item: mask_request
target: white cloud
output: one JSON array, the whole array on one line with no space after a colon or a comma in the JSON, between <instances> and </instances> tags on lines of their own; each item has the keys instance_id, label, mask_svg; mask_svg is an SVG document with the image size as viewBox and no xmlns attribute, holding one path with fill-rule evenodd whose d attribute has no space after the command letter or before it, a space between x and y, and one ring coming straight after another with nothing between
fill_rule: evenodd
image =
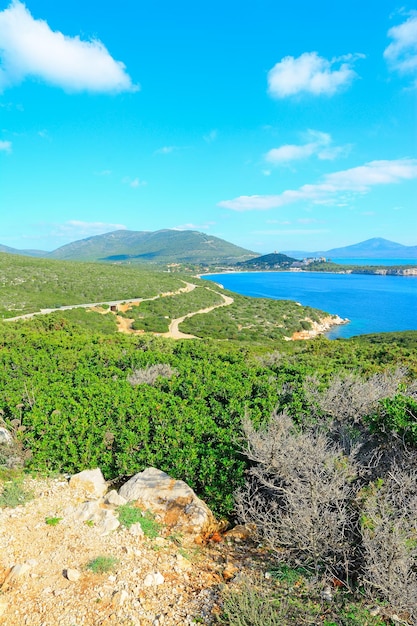
<instances>
[{"instance_id":1,"label":"white cloud","mask_svg":"<svg viewBox=\"0 0 417 626\"><path fill-rule=\"evenodd\" d=\"M345 192L358 193L368 193L373 186L384 184L391 184L403 182L417 177L417 159L399 159L390 161L389 160L373 161L361 166L325 175L322 181L316 184L306 184L295 190L288 190L276 195L263 195L241 196L231 200L221 201L218 206L236 211L259 210L266 210L280 207L300 201L308 201L318 204L334 204Z\"/></svg>"},{"instance_id":2,"label":"white cloud","mask_svg":"<svg viewBox=\"0 0 417 626\"><path fill-rule=\"evenodd\" d=\"M125 230L126 226L122 224L99 222L88 222L77 220L70 220L62 224L55 225L52 235L60 237L86 237L101 234L118 230Z\"/></svg>"},{"instance_id":3,"label":"white cloud","mask_svg":"<svg viewBox=\"0 0 417 626\"><path fill-rule=\"evenodd\" d=\"M385 50L383 54L391 69L404 74L417 74L417 11L413 11L408 19L403 23L388 30L388 36L393 40Z\"/></svg>"},{"instance_id":4,"label":"white cloud","mask_svg":"<svg viewBox=\"0 0 417 626\"><path fill-rule=\"evenodd\" d=\"M78 37L69 37L58 31L52 31L46 21L34 19L24 4L18 0L13 0L8 8L0 12L0 90L21 82L27 77L35 78L68 91L87 91L101 93L114 93L126 91L136 91L140 88L134 85L125 70L124 64L113 59L103 44L97 40L83 41Z\"/></svg>"},{"instance_id":5,"label":"white cloud","mask_svg":"<svg viewBox=\"0 0 417 626\"><path fill-rule=\"evenodd\" d=\"M349 85L358 76L353 69L354 62L359 58L364 58L363 54L350 54L329 60L319 56L317 52L303 53L298 59L291 56L285 57L268 72L268 91L272 97L283 98L305 93L313 95L332 95Z\"/></svg>"},{"instance_id":6,"label":"white cloud","mask_svg":"<svg viewBox=\"0 0 417 626\"><path fill-rule=\"evenodd\" d=\"M275 164L286 164L293 161L307 158L314 155L321 160L332 160L336 158L342 153L348 150L350 146L338 147L332 145L332 138L328 133L312 130L307 131L307 143L299 145L287 144L271 150L265 154L266 161Z\"/></svg>"},{"instance_id":7,"label":"white cloud","mask_svg":"<svg viewBox=\"0 0 417 626\"><path fill-rule=\"evenodd\" d=\"M110 176L112 173L112 171L108 169L107 169L96 172L95 171L95 175L100 176Z\"/></svg>"},{"instance_id":8,"label":"white cloud","mask_svg":"<svg viewBox=\"0 0 417 626\"><path fill-rule=\"evenodd\" d=\"M153 153L156 154L168 154L172 152L177 149L175 146L165 146L163 147L158 149Z\"/></svg>"},{"instance_id":9,"label":"white cloud","mask_svg":"<svg viewBox=\"0 0 417 626\"><path fill-rule=\"evenodd\" d=\"M187 230L200 230L198 231L205 230L209 230L211 226L215 225L215 221L209 221L202 224L199 224L189 223L172 227L172 230L182 231Z\"/></svg>"},{"instance_id":10,"label":"white cloud","mask_svg":"<svg viewBox=\"0 0 417 626\"><path fill-rule=\"evenodd\" d=\"M254 231L253 234L258 235L305 235L322 234L330 231L327 229L275 229L273 230L266 230Z\"/></svg>"},{"instance_id":11,"label":"white cloud","mask_svg":"<svg viewBox=\"0 0 417 626\"><path fill-rule=\"evenodd\" d=\"M218 135L218 131L215 129L213 129L207 134L203 136L204 141L208 142L206 143L211 143L216 140L216 139Z\"/></svg>"},{"instance_id":12,"label":"white cloud","mask_svg":"<svg viewBox=\"0 0 417 626\"><path fill-rule=\"evenodd\" d=\"M121 182L128 185L133 188L136 188L147 185L147 181L141 180L137 177L133 179L132 179L128 177L124 177Z\"/></svg>"},{"instance_id":13,"label":"white cloud","mask_svg":"<svg viewBox=\"0 0 417 626\"><path fill-rule=\"evenodd\" d=\"M11 153L12 149L12 142L3 140L5 141L0 141L0 151L5 151L3 152Z\"/></svg>"}]
</instances>

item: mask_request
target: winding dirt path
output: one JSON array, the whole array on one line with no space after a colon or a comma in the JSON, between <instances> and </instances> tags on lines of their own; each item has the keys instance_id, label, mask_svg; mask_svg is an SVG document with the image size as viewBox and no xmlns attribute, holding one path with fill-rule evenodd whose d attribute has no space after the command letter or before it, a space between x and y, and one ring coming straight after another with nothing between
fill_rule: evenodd
<instances>
[{"instance_id":1,"label":"winding dirt path","mask_svg":"<svg viewBox=\"0 0 417 626\"><path fill-rule=\"evenodd\" d=\"M150 298L141 298L118 300L96 303L68 305L57 308L42 309L37 312L22 315L11 318L6 318L2 321L16 321L22 319L29 319L37 315L48 314L54 312L79 308L91 309L101 313L106 314L110 312L101 308L103 305L116 306L124 312L128 311L132 306L139 306L141 302L150 301L160 298L172 296L193 291L197 285L193 283L183 281L185 286L175 291L162 293ZM179 318L173 319L170 324L168 332L164 333L153 333L156 335L177 339L193 339L198 337L184 333L179 330L179 325L186 319L199 314L208 313L217 308L230 305L235 301L230 297L208 288L223 299L222 303L187 314ZM134 330L132 326L134 319L116 315L118 331L127 334L143 334L144 330Z\"/></svg>"},{"instance_id":2,"label":"winding dirt path","mask_svg":"<svg viewBox=\"0 0 417 626\"><path fill-rule=\"evenodd\" d=\"M191 317L195 315L201 314L208 313L217 308L230 305L235 301L230 297L215 291L210 290L222 297L223 302L217 305L214 305L210 307L186 314L187 315L175 319L171 321L168 332L161 335L162 336L169 337L175 339L193 339L197 338L196 336L184 333L179 330L179 325L186 319Z\"/></svg>"}]
</instances>

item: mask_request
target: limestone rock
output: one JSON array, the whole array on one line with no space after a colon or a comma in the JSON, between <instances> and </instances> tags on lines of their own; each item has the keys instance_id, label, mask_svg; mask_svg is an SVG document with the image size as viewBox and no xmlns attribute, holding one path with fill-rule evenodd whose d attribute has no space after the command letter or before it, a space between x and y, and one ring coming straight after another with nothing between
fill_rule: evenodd
<instances>
[{"instance_id":1,"label":"limestone rock","mask_svg":"<svg viewBox=\"0 0 417 626\"><path fill-rule=\"evenodd\" d=\"M69 483L70 488L82 493L82 495L88 498L101 498L107 491L107 485L100 468L89 470L85 470L71 477Z\"/></svg>"},{"instance_id":2,"label":"limestone rock","mask_svg":"<svg viewBox=\"0 0 417 626\"><path fill-rule=\"evenodd\" d=\"M65 577L71 582L75 582L79 580L81 575L79 571L75 569L71 568L67 568L64 572Z\"/></svg>"},{"instance_id":3,"label":"limestone rock","mask_svg":"<svg viewBox=\"0 0 417 626\"><path fill-rule=\"evenodd\" d=\"M13 443L13 438L9 431L5 428L4 427L0 427L0 444L12 445Z\"/></svg>"},{"instance_id":4,"label":"limestone rock","mask_svg":"<svg viewBox=\"0 0 417 626\"><path fill-rule=\"evenodd\" d=\"M104 503L108 505L116 507L121 506L127 503L126 499L119 495L116 490L110 490L112 491L108 492L104 499Z\"/></svg>"},{"instance_id":5,"label":"limestone rock","mask_svg":"<svg viewBox=\"0 0 417 626\"><path fill-rule=\"evenodd\" d=\"M159 515L166 526L179 532L196 535L202 535L209 534L217 530L218 525L212 513L205 503L197 497L193 490L183 481L173 479L167 474L155 468L149 468L137 474L121 487L118 493L128 501L136 501L142 510L149 510L153 513Z\"/></svg>"},{"instance_id":6,"label":"limestone rock","mask_svg":"<svg viewBox=\"0 0 417 626\"><path fill-rule=\"evenodd\" d=\"M138 523L132 524L129 529L129 533L134 536L139 537L145 537L142 527L138 521Z\"/></svg>"},{"instance_id":7,"label":"limestone rock","mask_svg":"<svg viewBox=\"0 0 417 626\"><path fill-rule=\"evenodd\" d=\"M113 594L112 599L112 606L115 607L120 607L124 604L128 597L128 593L123 589L118 591L117 591Z\"/></svg>"},{"instance_id":8,"label":"limestone rock","mask_svg":"<svg viewBox=\"0 0 417 626\"><path fill-rule=\"evenodd\" d=\"M156 572L154 573L149 573L145 578L143 582L144 586L146 587L157 586L162 584L166 581L160 572Z\"/></svg>"}]
</instances>

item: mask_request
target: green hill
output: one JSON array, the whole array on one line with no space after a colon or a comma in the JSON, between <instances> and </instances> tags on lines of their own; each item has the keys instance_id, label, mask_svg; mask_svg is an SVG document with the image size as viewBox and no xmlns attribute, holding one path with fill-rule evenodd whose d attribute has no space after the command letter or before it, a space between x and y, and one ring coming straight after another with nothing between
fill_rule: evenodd
<instances>
[{"instance_id":1,"label":"green hill","mask_svg":"<svg viewBox=\"0 0 417 626\"><path fill-rule=\"evenodd\" d=\"M252 252L221 239L196 231L161 230L154 232L120 230L95 236L71 243L61 247L49 254L49 258L67 260L81 260L115 262L151 262L155 264L180 263L207 264L233 264L237 262L246 260L256 255Z\"/></svg>"},{"instance_id":2,"label":"green hill","mask_svg":"<svg viewBox=\"0 0 417 626\"><path fill-rule=\"evenodd\" d=\"M297 259L291 257L281 253L273 253L264 255L253 258L246 261L237 263L237 265L243 268L256 269L268 269L283 268L291 266L293 262L297 261Z\"/></svg>"}]
</instances>

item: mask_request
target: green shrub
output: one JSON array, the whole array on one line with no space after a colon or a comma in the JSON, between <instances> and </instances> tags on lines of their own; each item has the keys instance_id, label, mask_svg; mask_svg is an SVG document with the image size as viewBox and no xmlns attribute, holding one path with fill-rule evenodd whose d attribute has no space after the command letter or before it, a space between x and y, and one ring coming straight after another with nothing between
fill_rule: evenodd
<instances>
[{"instance_id":1,"label":"green shrub","mask_svg":"<svg viewBox=\"0 0 417 626\"><path fill-rule=\"evenodd\" d=\"M5 507L14 508L18 506L26 504L29 501L33 499L33 494L25 490L22 485L23 477L17 477L7 480L3 485L3 490L0 496L0 507Z\"/></svg>"},{"instance_id":2,"label":"green shrub","mask_svg":"<svg viewBox=\"0 0 417 626\"><path fill-rule=\"evenodd\" d=\"M107 556L99 556L87 562L86 568L94 573L99 574L106 573L113 570L117 566L118 561L115 557Z\"/></svg>"}]
</instances>

